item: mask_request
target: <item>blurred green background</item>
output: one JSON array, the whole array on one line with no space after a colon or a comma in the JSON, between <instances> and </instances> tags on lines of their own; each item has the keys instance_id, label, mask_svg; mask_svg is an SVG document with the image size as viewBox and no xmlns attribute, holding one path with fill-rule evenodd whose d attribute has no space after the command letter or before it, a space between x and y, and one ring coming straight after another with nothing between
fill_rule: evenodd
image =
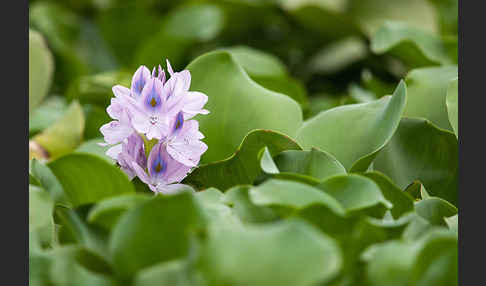
<instances>
[{"instance_id":1,"label":"blurred green background","mask_svg":"<svg viewBox=\"0 0 486 286\"><path fill-rule=\"evenodd\" d=\"M29 95L29 135L35 143L31 147L31 156L42 157L38 144L53 157L62 155L77 147L82 141L99 137L99 127L110 120L104 110L109 102L112 86L118 84L129 85L131 74L142 64L151 68L169 59L175 69L180 70L198 56L212 50L229 48L251 78L264 87L290 96L302 106L304 120L323 110L344 104L369 101L391 93L400 79L405 77L412 68L457 64L457 0L260 0L169 1L143 0L138 1L120 0L30 0L29 23L30 88Z\"/></svg>"}]
</instances>

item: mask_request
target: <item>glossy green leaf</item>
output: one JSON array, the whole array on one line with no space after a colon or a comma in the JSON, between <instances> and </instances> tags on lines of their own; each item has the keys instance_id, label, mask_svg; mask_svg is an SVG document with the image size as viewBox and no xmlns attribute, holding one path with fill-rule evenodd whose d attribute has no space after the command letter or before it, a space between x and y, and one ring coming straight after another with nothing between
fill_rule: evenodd
<instances>
[{"instance_id":1,"label":"glossy green leaf","mask_svg":"<svg viewBox=\"0 0 486 286\"><path fill-rule=\"evenodd\" d=\"M452 60L449 58L445 47L440 38L436 35L400 22L386 22L373 36L371 40L371 50L377 54L390 54L400 59L410 67L415 67L445 64L453 64Z\"/></svg>"},{"instance_id":2,"label":"glossy green leaf","mask_svg":"<svg viewBox=\"0 0 486 286\"><path fill-rule=\"evenodd\" d=\"M408 88L408 96L407 105L404 112L404 116L411 117L418 117L428 119L441 128L445 129L452 130L449 120L446 103L446 97L449 84L458 74L458 70L457 66L445 66L443 67L431 67L412 70L406 77L406 81Z\"/></svg>"},{"instance_id":3,"label":"glossy green leaf","mask_svg":"<svg viewBox=\"0 0 486 286\"><path fill-rule=\"evenodd\" d=\"M228 51L241 66L246 72L250 77L284 77L287 73L287 69L283 63L276 57L272 55L249 47L243 46L238 46L224 49L224 50Z\"/></svg>"},{"instance_id":4,"label":"glossy green leaf","mask_svg":"<svg viewBox=\"0 0 486 286\"><path fill-rule=\"evenodd\" d=\"M351 214L355 213L364 212L368 213L373 216L381 217L387 209L392 207L391 203L385 199L379 186L374 181L363 176L351 174L353 175L339 175L331 177L316 186L316 188L320 189L334 198L343 206L346 211Z\"/></svg>"},{"instance_id":5,"label":"glossy green leaf","mask_svg":"<svg viewBox=\"0 0 486 286\"><path fill-rule=\"evenodd\" d=\"M261 166L263 171L273 177L286 179L284 178L299 180L312 184L316 184L331 176L341 174L346 174L346 171L342 165L333 156L328 153L312 148L310 151L306 151L292 150L284 151L278 154L272 159L269 153L265 152L264 156L261 160Z\"/></svg>"},{"instance_id":6,"label":"glossy green leaf","mask_svg":"<svg viewBox=\"0 0 486 286\"><path fill-rule=\"evenodd\" d=\"M294 141L285 135L280 133L269 130L255 130L247 134L234 154L224 160L200 166L187 176L183 182L194 186L198 189L202 189L210 187L214 187L224 191L233 186L241 184L251 184L261 172L258 154L263 151L264 147L268 148L273 155L285 150L294 149L300 150L300 146Z\"/></svg>"},{"instance_id":7,"label":"glossy green leaf","mask_svg":"<svg viewBox=\"0 0 486 286\"><path fill-rule=\"evenodd\" d=\"M263 285L267 286L274 285L311 285L324 282L336 275L340 268L342 260L340 250L335 241L308 224L299 220L290 220L264 226L247 226L241 229L237 229L229 227L216 227L210 230L207 243L203 247L203 252L200 267L204 276L210 285Z\"/></svg>"},{"instance_id":8,"label":"glossy green leaf","mask_svg":"<svg viewBox=\"0 0 486 286\"><path fill-rule=\"evenodd\" d=\"M455 79L450 83L447 91L446 102L447 109L448 113L449 122L453 129L456 136L457 138L458 136L459 131L458 120L458 79Z\"/></svg>"},{"instance_id":9,"label":"glossy green leaf","mask_svg":"<svg viewBox=\"0 0 486 286\"><path fill-rule=\"evenodd\" d=\"M397 186L387 177L383 174L379 172L375 171L363 173L363 175L373 180L380 188L384 196L387 200L393 204L391 211L391 213L395 219L399 218L399 217L408 212L413 211L413 197L404 191L403 191Z\"/></svg>"},{"instance_id":10,"label":"glossy green leaf","mask_svg":"<svg viewBox=\"0 0 486 286\"><path fill-rule=\"evenodd\" d=\"M301 209L311 205L320 204L326 206L338 215L344 215L345 211L340 202L330 195L320 190L301 183L283 180L271 179L262 184L252 188L249 191L249 195L251 200L255 205L287 207L295 209Z\"/></svg>"},{"instance_id":11,"label":"glossy green leaf","mask_svg":"<svg viewBox=\"0 0 486 286\"><path fill-rule=\"evenodd\" d=\"M54 159L70 152L76 148L80 144L84 130L85 124L84 116L81 105L77 101L73 101L69 106L62 117L52 125L40 133L31 138L44 149L46 150L50 159Z\"/></svg>"},{"instance_id":12,"label":"glossy green leaf","mask_svg":"<svg viewBox=\"0 0 486 286\"><path fill-rule=\"evenodd\" d=\"M52 243L54 234L54 225L53 216L54 203L50 196L48 192L40 188L35 186L29 185L29 233L35 232L40 244L46 246L48 246Z\"/></svg>"},{"instance_id":13,"label":"glossy green leaf","mask_svg":"<svg viewBox=\"0 0 486 286\"><path fill-rule=\"evenodd\" d=\"M434 197L430 197L415 203L415 209L416 213L425 219L430 223L434 225L441 225L446 226L445 218L453 216L457 214L457 208L448 202L440 198Z\"/></svg>"},{"instance_id":14,"label":"glossy green leaf","mask_svg":"<svg viewBox=\"0 0 486 286\"><path fill-rule=\"evenodd\" d=\"M134 193L134 187L131 183L126 175L120 169L104 160L94 155L88 154L78 154L74 153L62 157L49 163L48 165L63 187L66 195L71 203L75 206L85 204L98 202L102 199L127 193Z\"/></svg>"},{"instance_id":15,"label":"glossy green leaf","mask_svg":"<svg viewBox=\"0 0 486 286\"><path fill-rule=\"evenodd\" d=\"M365 171L368 167L374 157L386 144L391 138L397 127L405 105L407 94L405 84L402 80L396 89L393 96L386 96L376 101L360 104L347 105L334 108L323 112L305 122L303 126L298 131L296 139L300 143L306 148L315 147L319 149L331 153L347 170L356 171Z\"/></svg>"},{"instance_id":16,"label":"glossy green leaf","mask_svg":"<svg viewBox=\"0 0 486 286\"><path fill-rule=\"evenodd\" d=\"M114 197L110 197L100 201L93 207L91 208L87 217L87 221L92 224L102 227L107 230L111 230L114 225L116 224L123 213L139 204L140 204L148 200L150 197L149 195L141 194L127 194Z\"/></svg>"},{"instance_id":17,"label":"glossy green leaf","mask_svg":"<svg viewBox=\"0 0 486 286\"><path fill-rule=\"evenodd\" d=\"M284 95L270 91L260 86L250 79L247 74L230 53L222 51L208 53L199 57L189 64L187 68L191 73L192 77L191 90L199 91L207 94L209 99L205 107L212 113L198 117L201 132L206 136L205 141L210 149L201 158L203 163L224 159L232 154L248 132L259 128L279 131L293 137L302 122L302 111L296 102ZM269 108L273 112L268 112Z\"/></svg>"},{"instance_id":18,"label":"glossy green leaf","mask_svg":"<svg viewBox=\"0 0 486 286\"><path fill-rule=\"evenodd\" d=\"M458 143L453 133L439 129L428 121L421 119L404 118L392 139L377 157L374 163L374 168L382 172L392 179L399 187L403 189L416 180L421 181L432 197L433 196L440 197L454 204L457 204L458 156Z\"/></svg>"},{"instance_id":19,"label":"glossy green leaf","mask_svg":"<svg viewBox=\"0 0 486 286\"><path fill-rule=\"evenodd\" d=\"M48 48L41 34L33 30L29 30L29 112L33 111L36 106L42 101L47 94L53 77L54 67L54 62L53 57Z\"/></svg>"},{"instance_id":20,"label":"glossy green leaf","mask_svg":"<svg viewBox=\"0 0 486 286\"><path fill-rule=\"evenodd\" d=\"M110 250L116 271L122 276L129 276L141 269L158 263L184 257L189 254L190 234L203 224L201 211L192 193L184 192L180 194L167 196L159 195L148 201L139 205L125 213L120 219L113 229L110 241Z\"/></svg>"}]
</instances>

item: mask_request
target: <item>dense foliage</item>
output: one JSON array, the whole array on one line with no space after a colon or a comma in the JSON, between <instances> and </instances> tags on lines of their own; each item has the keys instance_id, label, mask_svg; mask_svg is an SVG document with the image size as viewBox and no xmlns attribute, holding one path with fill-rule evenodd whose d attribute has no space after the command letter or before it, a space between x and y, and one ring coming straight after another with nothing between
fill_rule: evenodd
<instances>
[{"instance_id":1,"label":"dense foliage","mask_svg":"<svg viewBox=\"0 0 486 286\"><path fill-rule=\"evenodd\" d=\"M458 135L457 0L266 0L161 1L149 0L36 0L29 3L29 285L262 285L364 285L368 286L457 285L458 209ZM130 87L131 76L141 64L153 68L168 59L176 71L187 69L191 74L191 90L207 94L209 114L195 117L208 147L200 162L183 181L187 189L178 194L155 194L137 178L131 180L105 152L100 127L110 120L106 110L113 96L112 87L118 84Z\"/></svg>"}]
</instances>

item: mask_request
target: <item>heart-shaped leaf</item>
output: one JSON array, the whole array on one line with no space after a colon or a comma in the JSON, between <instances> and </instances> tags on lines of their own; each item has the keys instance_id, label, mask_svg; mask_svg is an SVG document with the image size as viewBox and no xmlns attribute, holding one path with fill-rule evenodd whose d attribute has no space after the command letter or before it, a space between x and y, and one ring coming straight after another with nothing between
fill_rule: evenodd
<instances>
[{"instance_id":1,"label":"heart-shaped leaf","mask_svg":"<svg viewBox=\"0 0 486 286\"><path fill-rule=\"evenodd\" d=\"M214 187L224 191L233 186L243 184L251 184L261 172L260 164L258 156L266 146L273 155L285 150L294 149L301 150L300 146L294 141L285 135L280 133L269 130L254 130L246 135L238 148L233 155L226 159L221 161L199 166L183 180L184 183L193 185L198 189L204 189L210 187Z\"/></svg>"},{"instance_id":2,"label":"heart-shaped leaf","mask_svg":"<svg viewBox=\"0 0 486 286\"><path fill-rule=\"evenodd\" d=\"M458 143L455 135L451 132L439 129L428 121L423 119L402 118L400 125L392 139L377 157L374 163L374 168L382 172L392 179L399 187L403 189L416 180L420 180L431 195L443 198L455 205L457 202L458 158Z\"/></svg>"},{"instance_id":3,"label":"heart-shaped leaf","mask_svg":"<svg viewBox=\"0 0 486 286\"><path fill-rule=\"evenodd\" d=\"M198 117L201 132L206 136L205 141L209 147L206 153L202 156L201 160L204 164L229 157L236 149L246 134L253 129L269 129L281 132L293 137L302 123L302 112L299 106L295 101L284 95L270 91L258 85L252 80L229 52L221 51L207 53L199 57L189 64L187 68L191 73L192 79L191 90L203 92L208 96L208 102L205 108L209 110L210 114ZM273 112L268 112L269 108Z\"/></svg>"},{"instance_id":4,"label":"heart-shaped leaf","mask_svg":"<svg viewBox=\"0 0 486 286\"><path fill-rule=\"evenodd\" d=\"M53 57L48 48L41 34L33 30L29 30L29 114L40 103L47 94L53 77L54 65Z\"/></svg>"},{"instance_id":5,"label":"heart-shaped leaf","mask_svg":"<svg viewBox=\"0 0 486 286\"><path fill-rule=\"evenodd\" d=\"M133 184L129 181L128 177L120 169L104 160L94 155L73 153L62 157L49 163L48 165L63 187L65 193L69 200L73 206L98 202L102 199L127 193L135 193Z\"/></svg>"},{"instance_id":6,"label":"heart-shaped leaf","mask_svg":"<svg viewBox=\"0 0 486 286\"><path fill-rule=\"evenodd\" d=\"M360 104L346 105L330 109L323 112L305 122L298 132L296 139L300 143L306 148L315 147L321 150L331 153L347 170L354 171L366 171L372 160L379 150L385 146L392 136L398 126L400 118L404 109L407 95L405 83L402 80L392 96L385 96L378 100L372 102Z\"/></svg>"}]
</instances>

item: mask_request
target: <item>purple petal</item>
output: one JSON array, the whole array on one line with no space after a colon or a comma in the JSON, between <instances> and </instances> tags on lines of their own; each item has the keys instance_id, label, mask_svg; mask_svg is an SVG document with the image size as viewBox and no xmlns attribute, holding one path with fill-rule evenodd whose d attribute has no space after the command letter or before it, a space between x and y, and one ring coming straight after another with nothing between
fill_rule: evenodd
<instances>
[{"instance_id":1,"label":"purple petal","mask_svg":"<svg viewBox=\"0 0 486 286\"><path fill-rule=\"evenodd\" d=\"M135 173L139 178L141 181L150 186L152 185L151 182L150 178L144 170L134 161L132 161L131 164L132 168Z\"/></svg>"},{"instance_id":2,"label":"purple petal","mask_svg":"<svg viewBox=\"0 0 486 286\"><path fill-rule=\"evenodd\" d=\"M110 144L114 144L118 143L122 141L129 136L134 132L133 128L129 125L123 124L119 121L112 121L108 123L101 126L100 131L103 135L106 143Z\"/></svg>"},{"instance_id":3,"label":"purple petal","mask_svg":"<svg viewBox=\"0 0 486 286\"><path fill-rule=\"evenodd\" d=\"M105 153L108 156L115 160L117 160L118 156L122 151L122 144L117 144L108 149Z\"/></svg>"},{"instance_id":4,"label":"purple petal","mask_svg":"<svg viewBox=\"0 0 486 286\"><path fill-rule=\"evenodd\" d=\"M166 59L166 63L168 71L171 77L174 73L173 70L168 59Z\"/></svg>"},{"instance_id":5,"label":"purple petal","mask_svg":"<svg viewBox=\"0 0 486 286\"><path fill-rule=\"evenodd\" d=\"M162 82L160 83L165 84L166 78L165 72L159 64L158 69L158 76L157 78Z\"/></svg>"},{"instance_id":6,"label":"purple petal","mask_svg":"<svg viewBox=\"0 0 486 286\"><path fill-rule=\"evenodd\" d=\"M184 117L186 120L191 118L198 114L208 114L209 112L208 110L202 109L207 102L208 101L208 97L204 94L200 92L191 91L190 90L184 98L183 103L184 101L183 106Z\"/></svg>"},{"instance_id":7,"label":"purple petal","mask_svg":"<svg viewBox=\"0 0 486 286\"><path fill-rule=\"evenodd\" d=\"M149 81L151 77L149 69L145 66L143 65L139 67L135 73L132 78L131 89L132 93L136 95L140 95L145 86Z\"/></svg>"},{"instance_id":8,"label":"purple petal","mask_svg":"<svg viewBox=\"0 0 486 286\"><path fill-rule=\"evenodd\" d=\"M164 103L164 99L162 96L163 85L158 79L154 78L146 84L141 94L143 102L142 106L144 110L148 112L153 114L162 108Z\"/></svg>"}]
</instances>

